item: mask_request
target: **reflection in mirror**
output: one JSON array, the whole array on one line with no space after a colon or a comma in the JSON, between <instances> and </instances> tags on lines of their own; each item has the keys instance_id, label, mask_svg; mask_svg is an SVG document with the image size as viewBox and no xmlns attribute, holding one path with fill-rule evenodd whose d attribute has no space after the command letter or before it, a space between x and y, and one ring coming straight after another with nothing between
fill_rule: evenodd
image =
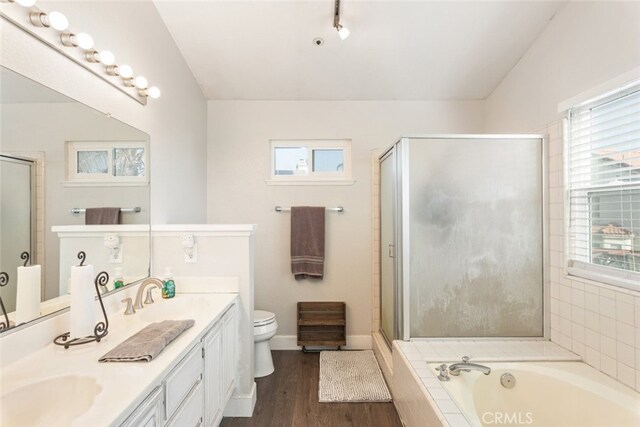
<instances>
[{"instance_id":1,"label":"reflection in mirror","mask_svg":"<svg viewBox=\"0 0 640 427\"><path fill-rule=\"evenodd\" d=\"M70 266L78 264L77 253L83 250L87 255L86 264L93 264L96 272L107 271L111 278L108 288L109 292L148 276L150 260L149 217L149 182L148 177L149 137L144 133L5 68L0 67L0 270L9 276L8 283L0 288L0 297L12 324L20 324L67 307L69 300L68 288ZM19 256L26 251L30 258L27 266L40 266L40 271L23 267L24 261Z\"/></svg>"}]
</instances>

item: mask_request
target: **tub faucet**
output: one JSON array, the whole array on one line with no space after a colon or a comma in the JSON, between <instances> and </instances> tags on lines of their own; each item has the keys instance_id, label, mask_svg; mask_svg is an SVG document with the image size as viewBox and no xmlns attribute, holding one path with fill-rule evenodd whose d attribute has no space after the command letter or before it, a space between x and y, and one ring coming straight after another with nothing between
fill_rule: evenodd
<instances>
[{"instance_id":1,"label":"tub faucet","mask_svg":"<svg viewBox=\"0 0 640 427\"><path fill-rule=\"evenodd\" d=\"M163 286L162 281L156 278L148 277L141 282L138 288L134 304L134 309L143 309L142 296L145 287L149 284L155 284L162 292Z\"/></svg>"},{"instance_id":2,"label":"tub faucet","mask_svg":"<svg viewBox=\"0 0 640 427\"><path fill-rule=\"evenodd\" d=\"M491 372L491 368L486 366L474 363L469 363L469 356L464 356L461 363L454 363L449 366L449 375L459 376L461 371L468 372L474 370L482 372L485 375L489 375Z\"/></svg>"}]
</instances>

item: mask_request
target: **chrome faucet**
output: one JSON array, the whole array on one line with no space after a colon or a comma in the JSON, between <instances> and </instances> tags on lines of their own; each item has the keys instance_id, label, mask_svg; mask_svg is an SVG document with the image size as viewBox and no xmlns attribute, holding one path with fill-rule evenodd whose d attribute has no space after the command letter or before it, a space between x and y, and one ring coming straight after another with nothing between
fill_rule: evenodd
<instances>
[{"instance_id":1,"label":"chrome faucet","mask_svg":"<svg viewBox=\"0 0 640 427\"><path fill-rule=\"evenodd\" d=\"M454 363L449 366L449 375L459 376L461 371L468 372L474 370L482 372L485 375L489 375L491 372L491 368L483 365L468 362L470 358L468 356L464 356L461 363Z\"/></svg>"},{"instance_id":2,"label":"chrome faucet","mask_svg":"<svg viewBox=\"0 0 640 427\"><path fill-rule=\"evenodd\" d=\"M145 287L149 284L153 284L157 286L162 292L163 288L163 284L162 281L156 278L150 277L143 280L140 284L137 291L135 300L134 305L134 309L140 309L144 308L142 300L142 295ZM146 302L149 303L149 297Z\"/></svg>"}]
</instances>

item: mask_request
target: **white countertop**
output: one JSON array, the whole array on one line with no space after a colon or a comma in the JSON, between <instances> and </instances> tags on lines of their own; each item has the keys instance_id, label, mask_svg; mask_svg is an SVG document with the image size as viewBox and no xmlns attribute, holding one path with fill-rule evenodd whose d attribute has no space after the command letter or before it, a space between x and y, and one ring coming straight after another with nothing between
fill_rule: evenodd
<instances>
[{"instance_id":1,"label":"white countertop","mask_svg":"<svg viewBox=\"0 0 640 427\"><path fill-rule=\"evenodd\" d=\"M72 426L99 426L120 425L126 418L162 380L181 359L237 298L237 294L178 294L172 300L160 300L130 316L125 316L122 311L111 315L109 319L109 334L99 343L91 343L67 349L51 344L1 369L0 378L2 398L0 406L7 395L25 386L61 376L80 376L95 379L100 389L88 410L80 414L74 414ZM99 363L97 359L153 321L193 319L194 325L173 341L152 362ZM74 407L74 395L69 395L66 399L70 409ZM55 420L47 419L46 427L55 427ZM24 403L38 409L38 400ZM50 390L51 395L57 390Z\"/></svg>"}]
</instances>

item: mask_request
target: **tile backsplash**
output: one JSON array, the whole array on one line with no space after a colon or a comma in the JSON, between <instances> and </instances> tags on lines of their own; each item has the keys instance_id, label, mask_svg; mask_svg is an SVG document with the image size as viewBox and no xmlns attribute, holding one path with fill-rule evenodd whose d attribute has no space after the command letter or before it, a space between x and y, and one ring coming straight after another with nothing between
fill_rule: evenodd
<instances>
[{"instance_id":1,"label":"tile backsplash","mask_svg":"<svg viewBox=\"0 0 640 427\"><path fill-rule=\"evenodd\" d=\"M551 340L565 348L581 356L586 363L636 390L640 392L640 293L607 285L598 282L565 275L564 267L564 207L562 135L561 122L555 122L542 131L549 136L549 220L550 242L550 310Z\"/></svg>"}]
</instances>

